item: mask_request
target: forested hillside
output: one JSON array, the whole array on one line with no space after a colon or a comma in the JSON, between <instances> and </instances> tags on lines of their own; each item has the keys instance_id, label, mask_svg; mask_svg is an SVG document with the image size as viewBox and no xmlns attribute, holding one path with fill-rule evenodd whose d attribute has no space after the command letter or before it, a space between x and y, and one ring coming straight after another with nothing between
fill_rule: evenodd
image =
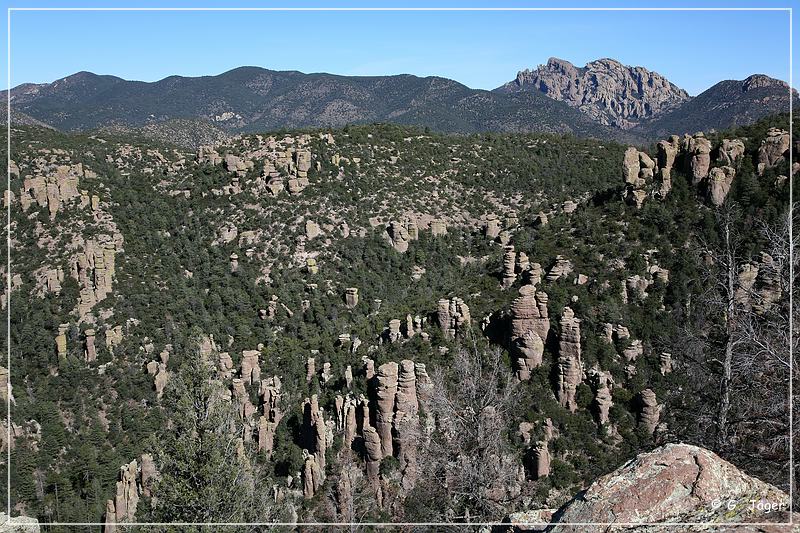
<instances>
[{"instance_id":1,"label":"forested hillside","mask_svg":"<svg viewBox=\"0 0 800 533\"><path fill-rule=\"evenodd\" d=\"M377 124L239 135L195 151L124 133L69 134L29 125L11 130L11 291L1 303L10 310L11 396L10 442L12 508L43 522L498 522L514 512L558 509L596 478L663 443L686 442L713 450L747 473L788 492L788 371L789 269L789 117L781 114L735 130L679 137L640 147L554 134L441 134L406 126Z\"/></svg>"}]
</instances>

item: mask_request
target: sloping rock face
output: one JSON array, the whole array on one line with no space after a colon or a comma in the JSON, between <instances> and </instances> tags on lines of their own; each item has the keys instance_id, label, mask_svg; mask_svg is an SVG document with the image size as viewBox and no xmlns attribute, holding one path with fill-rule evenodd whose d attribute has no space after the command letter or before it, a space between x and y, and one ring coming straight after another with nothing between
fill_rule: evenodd
<instances>
[{"instance_id":1,"label":"sloping rock face","mask_svg":"<svg viewBox=\"0 0 800 533\"><path fill-rule=\"evenodd\" d=\"M690 98L688 94L659 74L640 67L626 66L612 59L601 59L587 63L585 67L579 68L567 61L551 57L545 65L541 65L536 69L519 72L516 79L500 88L503 92L511 92L529 89L540 91L550 98L564 102L578 109L600 123L627 129L634 126L643 119L651 117L674 107Z\"/></svg>"},{"instance_id":2,"label":"sloping rock face","mask_svg":"<svg viewBox=\"0 0 800 533\"><path fill-rule=\"evenodd\" d=\"M615 526L609 524L626 524L714 522L734 523L749 522L788 522L787 511L781 512L775 508L788 509L789 497L777 488L745 474L712 452L699 447L683 444L667 444L648 453L642 454L615 471L598 479L585 491L564 506L555 516L556 523L581 523L582 525L553 525L548 531L586 533L630 530L627 526ZM692 526L682 525L680 529L661 526L636 526L636 531L656 532L667 531L784 531L788 533L792 528L751 526L735 527ZM758 509L767 505L773 506L770 513ZM595 526L586 524L605 524Z\"/></svg>"}]
</instances>

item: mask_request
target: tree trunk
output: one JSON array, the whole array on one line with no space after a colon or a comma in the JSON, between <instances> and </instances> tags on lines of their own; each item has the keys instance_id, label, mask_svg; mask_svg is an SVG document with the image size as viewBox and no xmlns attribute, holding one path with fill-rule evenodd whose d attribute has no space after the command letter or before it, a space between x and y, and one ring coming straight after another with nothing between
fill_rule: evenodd
<instances>
[{"instance_id":1,"label":"tree trunk","mask_svg":"<svg viewBox=\"0 0 800 533\"><path fill-rule=\"evenodd\" d=\"M725 264L726 274L724 295L726 300L725 333L725 347L723 365L723 375L721 383L721 392L718 419L718 428L717 441L719 448L724 447L728 436L728 419L730 408L730 392L732 376L732 368L734 344L735 316L736 311L735 306L736 263L736 259L731 240L731 218L726 214L723 227L724 234L726 259Z\"/></svg>"}]
</instances>

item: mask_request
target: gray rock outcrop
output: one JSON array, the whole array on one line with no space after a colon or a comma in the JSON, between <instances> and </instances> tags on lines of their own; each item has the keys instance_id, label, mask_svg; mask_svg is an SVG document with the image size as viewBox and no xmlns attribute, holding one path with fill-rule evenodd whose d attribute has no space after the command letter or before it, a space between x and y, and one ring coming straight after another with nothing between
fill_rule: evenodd
<instances>
[{"instance_id":1,"label":"gray rock outcrop","mask_svg":"<svg viewBox=\"0 0 800 533\"><path fill-rule=\"evenodd\" d=\"M638 66L626 66L613 59L601 59L590 62L580 68L562 59L550 58L546 65L540 65L534 70L525 70L518 73L516 78L499 89L508 92L535 90L578 109L600 123L628 129L645 119L670 109L689 99L688 94L657 73Z\"/></svg>"}]
</instances>

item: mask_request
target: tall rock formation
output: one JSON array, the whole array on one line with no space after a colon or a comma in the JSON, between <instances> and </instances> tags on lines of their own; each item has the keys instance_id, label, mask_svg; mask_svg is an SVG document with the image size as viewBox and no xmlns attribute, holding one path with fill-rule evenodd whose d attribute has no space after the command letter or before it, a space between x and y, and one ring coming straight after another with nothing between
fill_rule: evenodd
<instances>
[{"instance_id":1,"label":"tall rock formation","mask_svg":"<svg viewBox=\"0 0 800 533\"><path fill-rule=\"evenodd\" d=\"M745 146L743 141L739 139L723 139L721 144L717 149L717 162L725 166L736 166L745 153Z\"/></svg>"},{"instance_id":2,"label":"tall rock formation","mask_svg":"<svg viewBox=\"0 0 800 533\"><path fill-rule=\"evenodd\" d=\"M508 245L504 247L502 281L502 288L510 288L516 280L516 253L513 245Z\"/></svg>"},{"instance_id":3,"label":"tall rock formation","mask_svg":"<svg viewBox=\"0 0 800 533\"><path fill-rule=\"evenodd\" d=\"M345 290L344 300L345 298L345 304L348 309L352 309L358 304L359 300L358 288L352 287Z\"/></svg>"},{"instance_id":4,"label":"tall rock formation","mask_svg":"<svg viewBox=\"0 0 800 533\"><path fill-rule=\"evenodd\" d=\"M92 362L96 360L97 356L96 348L95 343L95 330L90 328L85 331L85 351L84 353L86 362Z\"/></svg>"},{"instance_id":5,"label":"tall rock formation","mask_svg":"<svg viewBox=\"0 0 800 533\"><path fill-rule=\"evenodd\" d=\"M447 337L454 338L471 326L471 316L469 307L464 302L461 298L454 297L450 299L443 298L438 301L437 312L437 320L440 326Z\"/></svg>"},{"instance_id":6,"label":"tall rock formation","mask_svg":"<svg viewBox=\"0 0 800 533\"><path fill-rule=\"evenodd\" d=\"M791 139L789 133L783 130L776 128L770 128L767 133L767 137L763 141L758 153L758 163L757 168L759 175L763 174L765 170L773 167L784 161L790 147Z\"/></svg>"},{"instance_id":7,"label":"tall rock formation","mask_svg":"<svg viewBox=\"0 0 800 533\"><path fill-rule=\"evenodd\" d=\"M510 316L510 339L512 353L515 357L515 363L517 378L521 380L528 380L532 370L541 364L544 348L544 342L547 338L550 327L550 323L547 306L548 300L547 294L541 291L537 292L534 285L525 285L519 289L519 296L512 302Z\"/></svg>"},{"instance_id":8,"label":"tall rock formation","mask_svg":"<svg viewBox=\"0 0 800 533\"><path fill-rule=\"evenodd\" d=\"M260 381L260 366L259 362L260 350L243 350L242 354L241 371L241 377L243 381L249 385L251 385Z\"/></svg>"},{"instance_id":9,"label":"tall rock formation","mask_svg":"<svg viewBox=\"0 0 800 533\"><path fill-rule=\"evenodd\" d=\"M684 135L682 142L682 150L686 153L685 160L686 170L692 179L692 184L696 186L699 183L708 175L711 161L711 143L702 132L698 132L694 136Z\"/></svg>"},{"instance_id":10,"label":"tall rock formation","mask_svg":"<svg viewBox=\"0 0 800 533\"><path fill-rule=\"evenodd\" d=\"M411 239L408 231L405 225L397 221L391 221L387 229L387 233L390 243L395 250L401 253L407 252L409 246L409 242Z\"/></svg>"},{"instance_id":11,"label":"tall rock formation","mask_svg":"<svg viewBox=\"0 0 800 533\"><path fill-rule=\"evenodd\" d=\"M731 188L736 172L734 168L729 166L715 167L710 170L708 177L708 193L711 203L716 206L721 206L724 202Z\"/></svg>"},{"instance_id":12,"label":"tall rock formation","mask_svg":"<svg viewBox=\"0 0 800 533\"><path fill-rule=\"evenodd\" d=\"M260 395L262 406L262 415L259 420L258 427L258 448L259 452L263 452L267 457L271 456L274 446L274 439L277 427L283 416L280 403L282 392L282 384L278 376L274 376L266 380L261 381Z\"/></svg>"},{"instance_id":13,"label":"tall rock formation","mask_svg":"<svg viewBox=\"0 0 800 533\"><path fill-rule=\"evenodd\" d=\"M324 473L326 461L325 453L329 445L327 437L327 429L322 410L319 405L318 399L317 395L312 395L310 399L306 398L303 403L303 435L306 449L312 454L320 469Z\"/></svg>"},{"instance_id":14,"label":"tall rock formation","mask_svg":"<svg viewBox=\"0 0 800 533\"><path fill-rule=\"evenodd\" d=\"M653 435L659 422L661 407L658 405L655 393L650 389L643 389L639 395L640 405L639 422L640 426L644 428L648 435Z\"/></svg>"},{"instance_id":15,"label":"tall rock formation","mask_svg":"<svg viewBox=\"0 0 800 533\"><path fill-rule=\"evenodd\" d=\"M603 426L609 422L609 413L613 404L612 395L614 381L610 372L604 371L598 368L593 368L588 373L589 382L595 394L594 405L595 413L598 425Z\"/></svg>"},{"instance_id":16,"label":"tall rock formation","mask_svg":"<svg viewBox=\"0 0 800 533\"><path fill-rule=\"evenodd\" d=\"M377 493L379 502L381 501L380 476L380 463L384 456L382 449L382 445L380 436L375 428L365 423L362 432L364 443L365 461L368 481L372 489Z\"/></svg>"},{"instance_id":17,"label":"tall rock formation","mask_svg":"<svg viewBox=\"0 0 800 533\"><path fill-rule=\"evenodd\" d=\"M132 462L121 467L119 473L119 479L116 484L116 490L114 499L106 501L106 515L105 520L106 526L105 531L115 531L113 523L134 522L139 500L139 488L137 482L139 474L138 464L135 459Z\"/></svg>"},{"instance_id":18,"label":"tall rock formation","mask_svg":"<svg viewBox=\"0 0 800 533\"><path fill-rule=\"evenodd\" d=\"M66 358L67 354L67 333L69 329L69 324L60 324L58 329L58 333L55 339L57 353L59 360Z\"/></svg>"},{"instance_id":19,"label":"tall rock formation","mask_svg":"<svg viewBox=\"0 0 800 533\"><path fill-rule=\"evenodd\" d=\"M403 474L403 486L412 487L416 479L418 427L419 423L419 403L417 395L415 363L410 360L403 360L400 364L397 389L395 400L395 411L393 425L394 443L397 451L396 456L400 463L400 467Z\"/></svg>"},{"instance_id":20,"label":"tall rock formation","mask_svg":"<svg viewBox=\"0 0 800 533\"><path fill-rule=\"evenodd\" d=\"M387 457L393 454L393 443L392 430L394 419L394 409L395 397L397 393L398 381L398 364L395 362L388 362L378 367L376 377L377 377L376 400L375 427L380 439L382 457Z\"/></svg>"},{"instance_id":21,"label":"tall rock formation","mask_svg":"<svg viewBox=\"0 0 800 533\"><path fill-rule=\"evenodd\" d=\"M80 287L78 308L78 312L81 317L89 312L97 303L105 299L112 291L112 285L115 274L115 257L118 250L118 242L106 236L100 236L96 239L89 239L83 242L83 251L77 253L72 261L71 272L72 277L78 281Z\"/></svg>"},{"instance_id":22,"label":"tall rock formation","mask_svg":"<svg viewBox=\"0 0 800 533\"><path fill-rule=\"evenodd\" d=\"M561 331L559 344L558 369L558 380L557 397L560 404L573 412L577 409L576 396L577 387L582 380L583 371L581 357L580 332L580 320L576 318L571 308L565 306L560 323Z\"/></svg>"}]
</instances>

